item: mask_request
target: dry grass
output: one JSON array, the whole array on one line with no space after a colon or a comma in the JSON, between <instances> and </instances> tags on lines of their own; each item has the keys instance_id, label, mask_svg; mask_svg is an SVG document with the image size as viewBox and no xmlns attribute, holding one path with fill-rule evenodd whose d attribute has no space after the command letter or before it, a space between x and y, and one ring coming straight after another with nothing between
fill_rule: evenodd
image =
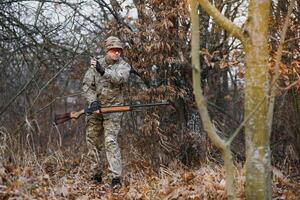
<instances>
[{"instance_id":1,"label":"dry grass","mask_svg":"<svg viewBox=\"0 0 300 200\"><path fill-rule=\"evenodd\" d=\"M107 178L103 184L96 184L90 181L89 162L84 157L78 158L74 156L70 157L70 153L64 154L59 151L50 156L36 159L29 155L26 163L21 166L6 164L0 166L0 199L76 199L80 200L95 199L157 199L163 199L167 200L178 199L226 199L225 190L224 172L222 168L212 163L207 163L196 169L192 170L175 161L170 163L168 167L161 166L158 173L154 172L148 163L144 161L132 161L126 164L125 173L123 177L123 186L119 192L110 191ZM289 179L279 169L274 169L273 182L273 199L299 199L300 195L300 184ZM245 199L244 192L244 188L245 178L243 169L237 166L237 189L238 199Z\"/></svg>"}]
</instances>

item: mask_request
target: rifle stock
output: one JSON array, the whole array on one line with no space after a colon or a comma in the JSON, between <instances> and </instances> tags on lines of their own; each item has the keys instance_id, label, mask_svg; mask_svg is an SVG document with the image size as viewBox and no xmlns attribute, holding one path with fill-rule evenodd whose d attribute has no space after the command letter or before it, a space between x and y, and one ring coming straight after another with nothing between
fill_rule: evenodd
<instances>
[{"instance_id":1,"label":"rifle stock","mask_svg":"<svg viewBox=\"0 0 300 200\"><path fill-rule=\"evenodd\" d=\"M167 102L165 103L159 103L143 104L125 105L119 105L103 107L99 110L95 112L98 113L108 113L121 112L125 112L130 111L136 108L143 107L148 107L165 105L169 105L171 104ZM56 125L64 123L72 119L78 119L81 115L85 113L84 109L77 112L76 111L60 114L55 114L54 121L54 122Z\"/></svg>"},{"instance_id":2,"label":"rifle stock","mask_svg":"<svg viewBox=\"0 0 300 200\"><path fill-rule=\"evenodd\" d=\"M55 114L54 118L54 122L56 125L61 124L65 122L70 120L71 119L70 114L71 113L65 113L63 114Z\"/></svg>"},{"instance_id":3,"label":"rifle stock","mask_svg":"<svg viewBox=\"0 0 300 200\"><path fill-rule=\"evenodd\" d=\"M100 110L100 113L106 113L121 112L126 112L132 110L130 106L114 106L112 107L101 108Z\"/></svg>"}]
</instances>

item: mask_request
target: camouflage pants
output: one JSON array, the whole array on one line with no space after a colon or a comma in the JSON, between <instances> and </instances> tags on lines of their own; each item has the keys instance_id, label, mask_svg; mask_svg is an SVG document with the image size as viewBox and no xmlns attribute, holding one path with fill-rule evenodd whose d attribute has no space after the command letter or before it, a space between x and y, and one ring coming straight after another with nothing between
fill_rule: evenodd
<instances>
[{"instance_id":1,"label":"camouflage pants","mask_svg":"<svg viewBox=\"0 0 300 200\"><path fill-rule=\"evenodd\" d=\"M106 156L109 166L110 176L111 178L120 177L122 172L122 165L120 149L117 141L117 137L120 130L121 119L122 117L122 113L113 113L109 114L104 114L103 116L100 114L94 114L87 116L86 138L89 151L89 154L93 155L99 167L103 167L103 161L100 160L100 155L101 153L103 140L101 140L101 135L102 137L104 132L104 144Z\"/></svg>"}]
</instances>

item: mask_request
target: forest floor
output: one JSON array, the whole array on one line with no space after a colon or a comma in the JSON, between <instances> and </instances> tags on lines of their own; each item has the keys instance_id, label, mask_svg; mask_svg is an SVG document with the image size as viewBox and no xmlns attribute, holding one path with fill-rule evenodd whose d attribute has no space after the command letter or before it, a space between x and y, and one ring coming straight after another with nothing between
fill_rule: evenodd
<instances>
[{"instance_id":1,"label":"forest floor","mask_svg":"<svg viewBox=\"0 0 300 200\"><path fill-rule=\"evenodd\" d=\"M112 191L109 186L109 181L105 178L102 184L96 183L91 180L87 161L81 158L74 159L58 153L56 156L45 157L38 160L34 158L21 166L16 166L11 164L0 165L0 199L72 199L77 200L100 199L149 199L183 200L188 199L192 200L207 199L225 199L225 188L224 173L221 167L212 163L207 163L195 169L190 169L177 162L173 162L167 167L161 167L157 173L144 161L135 161L126 164L124 168L124 175L122 181L122 188L117 191ZM299 181L289 179L285 173L275 168L273 170L273 199L300 199L300 185ZM241 167L237 167L237 193L238 199L245 199L244 192L244 184L245 180L244 171Z\"/></svg>"}]
</instances>

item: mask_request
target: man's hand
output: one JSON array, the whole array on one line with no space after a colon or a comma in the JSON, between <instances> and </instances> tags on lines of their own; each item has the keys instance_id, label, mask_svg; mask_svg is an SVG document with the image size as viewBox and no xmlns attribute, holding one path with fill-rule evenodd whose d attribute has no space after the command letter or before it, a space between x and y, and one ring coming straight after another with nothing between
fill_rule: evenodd
<instances>
[{"instance_id":1,"label":"man's hand","mask_svg":"<svg viewBox=\"0 0 300 200\"><path fill-rule=\"evenodd\" d=\"M98 60L94 59L96 58L91 58L90 65L91 63L91 67L96 68L97 72L98 72L102 75L104 75L105 71L105 68L102 66L101 65Z\"/></svg>"},{"instance_id":2,"label":"man's hand","mask_svg":"<svg viewBox=\"0 0 300 200\"><path fill-rule=\"evenodd\" d=\"M91 67L95 67L94 68L96 67L96 63L97 61L95 57L93 57L92 59L91 57L90 63Z\"/></svg>"},{"instance_id":3,"label":"man's hand","mask_svg":"<svg viewBox=\"0 0 300 200\"><path fill-rule=\"evenodd\" d=\"M100 65L99 61L96 61L96 70L103 76L105 72L105 68L104 67Z\"/></svg>"},{"instance_id":4,"label":"man's hand","mask_svg":"<svg viewBox=\"0 0 300 200\"><path fill-rule=\"evenodd\" d=\"M92 113L97 111L101 109L101 105L100 101L93 101L88 108L85 109L85 113L89 114L93 114Z\"/></svg>"}]
</instances>

